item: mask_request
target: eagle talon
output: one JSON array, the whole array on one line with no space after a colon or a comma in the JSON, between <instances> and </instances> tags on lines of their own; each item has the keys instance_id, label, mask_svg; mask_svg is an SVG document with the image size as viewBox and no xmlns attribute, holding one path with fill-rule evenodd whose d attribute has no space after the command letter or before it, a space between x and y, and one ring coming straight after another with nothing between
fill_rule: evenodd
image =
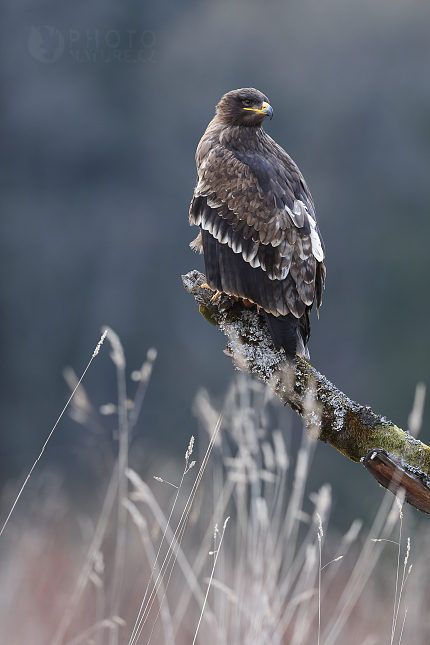
<instances>
[{"instance_id":1,"label":"eagle talon","mask_svg":"<svg viewBox=\"0 0 430 645\"><path fill-rule=\"evenodd\" d=\"M211 299L211 303L215 303L219 298L220 297L222 292L218 290L217 290L214 295Z\"/></svg>"}]
</instances>

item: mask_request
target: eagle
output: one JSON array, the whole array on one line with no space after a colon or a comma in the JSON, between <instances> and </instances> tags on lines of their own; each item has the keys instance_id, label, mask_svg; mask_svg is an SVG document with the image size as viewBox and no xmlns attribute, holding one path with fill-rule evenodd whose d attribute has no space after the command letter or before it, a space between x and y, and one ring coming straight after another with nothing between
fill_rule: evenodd
<instances>
[{"instance_id":1,"label":"eagle","mask_svg":"<svg viewBox=\"0 0 430 645\"><path fill-rule=\"evenodd\" d=\"M323 261L325 256L323 240L319 230L313 199L302 174L293 160L262 128L265 117L272 119L273 110L267 97L255 88L242 88L224 94L216 107L216 111L197 147L196 160L198 177L189 212L189 224L200 226L200 234L189 246L204 254L207 287L215 291L214 300L222 292L242 300L246 306L254 306L263 311L275 349L283 350L290 361L296 354L304 358L310 357L306 346L310 335L309 314L315 301L317 312L321 304L326 271Z\"/></svg>"}]
</instances>

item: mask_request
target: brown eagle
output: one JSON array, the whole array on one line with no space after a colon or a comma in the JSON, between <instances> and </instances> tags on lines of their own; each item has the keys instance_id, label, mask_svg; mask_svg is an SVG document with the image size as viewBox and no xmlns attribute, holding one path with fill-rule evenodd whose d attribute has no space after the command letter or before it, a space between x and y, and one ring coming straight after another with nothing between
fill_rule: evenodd
<instances>
[{"instance_id":1,"label":"brown eagle","mask_svg":"<svg viewBox=\"0 0 430 645\"><path fill-rule=\"evenodd\" d=\"M245 304L254 304L263 309L274 345L278 349L283 348L287 357L308 356L306 345L310 334L309 313L315 300L317 309L321 304L325 278L324 245L318 226L312 197L300 170L289 156L263 129L262 124L266 116L273 117L273 110L266 96L254 88L243 88L226 93L216 107L216 114L208 126L197 148L196 155L198 179L191 204L189 217L190 223L200 226L201 232L191 247L204 253L205 268L208 285L212 290L226 293L244 300Z\"/></svg>"}]
</instances>

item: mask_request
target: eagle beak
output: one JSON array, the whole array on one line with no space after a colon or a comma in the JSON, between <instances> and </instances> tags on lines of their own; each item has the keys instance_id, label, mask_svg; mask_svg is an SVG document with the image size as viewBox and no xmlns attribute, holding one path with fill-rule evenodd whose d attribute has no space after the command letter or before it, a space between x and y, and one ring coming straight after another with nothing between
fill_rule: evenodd
<instances>
[{"instance_id":1,"label":"eagle beak","mask_svg":"<svg viewBox=\"0 0 430 645\"><path fill-rule=\"evenodd\" d=\"M267 102L263 102L262 105L261 109L255 108L246 108L248 107L242 108L249 111L253 111L264 115L265 116L269 116L270 121L271 120L273 116L273 108Z\"/></svg>"},{"instance_id":2,"label":"eagle beak","mask_svg":"<svg viewBox=\"0 0 430 645\"><path fill-rule=\"evenodd\" d=\"M262 104L262 108L261 112L266 116L269 116L270 121L271 120L273 116L273 109L270 104L266 103L268 102L263 102Z\"/></svg>"}]
</instances>

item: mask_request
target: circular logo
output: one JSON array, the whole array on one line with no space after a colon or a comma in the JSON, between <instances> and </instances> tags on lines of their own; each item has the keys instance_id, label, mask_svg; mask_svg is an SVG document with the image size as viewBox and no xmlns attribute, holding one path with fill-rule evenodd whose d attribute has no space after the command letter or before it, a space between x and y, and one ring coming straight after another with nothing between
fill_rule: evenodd
<instances>
[{"instance_id":1,"label":"circular logo","mask_svg":"<svg viewBox=\"0 0 430 645\"><path fill-rule=\"evenodd\" d=\"M45 63L53 63L59 59L63 53L65 45L63 36L56 27L48 26L46 25L39 28L32 26L30 32L28 43L28 49L31 56L40 62Z\"/></svg>"}]
</instances>

